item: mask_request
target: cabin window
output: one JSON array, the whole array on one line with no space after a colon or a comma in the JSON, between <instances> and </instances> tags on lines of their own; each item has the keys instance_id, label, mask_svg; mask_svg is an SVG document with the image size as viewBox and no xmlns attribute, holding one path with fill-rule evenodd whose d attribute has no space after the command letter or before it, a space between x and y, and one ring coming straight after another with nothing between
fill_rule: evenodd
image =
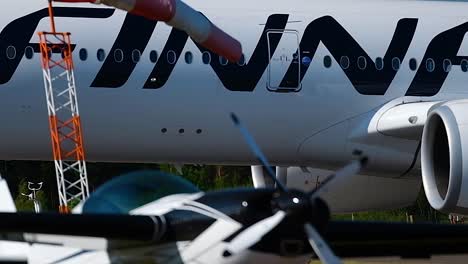
<instances>
[{"instance_id":1,"label":"cabin window","mask_svg":"<svg viewBox=\"0 0 468 264\"><path fill-rule=\"evenodd\" d=\"M79 50L79 57L81 61L83 61L87 60L88 54L87 50L83 48Z\"/></svg>"},{"instance_id":2,"label":"cabin window","mask_svg":"<svg viewBox=\"0 0 468 264\"><path fill-rule=\"evenodd\" d=\"M328 55L324 57L324 62L323 60L325 68L330 68L332 64L332 60L330 56L328 56Z\"/></svg>"},{"instance_id":3,"label":"cabin window","mask_svg":"<svg viewBox=\"0 0 468 264\"><path fill-rule=\"evenodd\" d=\"M468 60L464 59L461 61L460 67L461 65L461 69L463 72L467 72L468 70Z\"/></svg>"},{"instance_id":4,"label":"cabin window","mask_svg":"<svg viewBox=\"0 0 468 264\"><path fill-rule=\"evenodd\" d=\"M238 62L239 67L240 66L244 66L246 63L245 59L245 55L243 53L239 61Z\"/></svg>"},{"instance_id":5,"label":"cabin window","mask_svg":"<svg viewBox=\"0 0 468 264\"><path fill-rule=\"evenodd\" d=\"M25 49L25 57L28 59L32 59L34 55L34 50L31 46L27 46Z\"/></svg>"},{"instance_id":6,"label":"cabin window","mask_svg":"<svg viewBox=\"0 0 468 264\"><path fill-rule=\"evenodd\" d=\"M224 66L228 64L228 60L224 57L220 56L219 59L220 64Z\"/></svg>"},{"instance_id":7,"label":"cabin window","mask_svg":"<svg viewBox=\"0 0 468 264\"><path fill-rule=\"evenodd\" d=\"M343 69L348 69L350 64L350 61L348 57L346 56L342 56L340 59L340 64Z\"/></svg>"},{"instance_id":8,"label":"cabin window","mask_svg":"<svg viewBox=\"0 0 468 264\"><path fill-rule=\"evenodd\" d=\"M98 49L97 52L97 57L98 61L104 61L104 60L106 56L106 54L104 50L102 49Z\"/></svg>"},{"instance_id":9,"label":"cabin window","mask_svg":"<svg viewBox=\"0 0 468 264\"><path fill-rule=\"evenodd\" d=\"M185 61L187 64L191 64L193 61L193 54L189 51L185 53Z\"/></svg>"},{"instance_id":10,"label":"cabin window","mask_svg":"<svg viewBox=\"0 0 468 264\"><path fill-rule=\"evenodd\" d=\"M377 57L375 63L375 65L376 69L380 71L381 70L383 70L384 66L384 61L382 57Z\"/></svg>"},{"instance_id":11,"label":"cabin window","mask_svg":"<svg viewBox=\"0 0 468 264\"><path fill-rule=\"evenodd\" d=\"M433 72L435 69L435 63L433 59L431 58L430 58L426 60L426 70L429 72Z\"/></svg>"},{"instance_id":12,"label":"cabin window","mask_svg":"<svg viewBox=\"0 0 468 264\"><path fill-rule=\"evenodd\" d=\"M415 71L417 68L417 60L415 58L411 58L409 61L409 66L410 70Z\"/></svg>"},{"instance_id":13,"label":"cabin window","mask_svg":"<svg viewBox=\"0 0 468 264\"><path fill-rule=\"evenodd\" d=\"M138 50L136 49L132 51L132 60L134 63L138 63L140 61L141 57L141 52Z\"/></svg>"},{"instance_id":14,"label":"cabin window","mask_svg":"<svg viewBox=\"0 0 468 264\"><path fill-rule=\"evenodd\" d=\"M170 50L167 54L167 60L169 64L175 64L177 59L176 53L172 50Z\"/></svg>"},{"instance_id":15,"label":"cabin window","mask_svg":"<svg viewBox=\"0 0 468 264\"><path fill-rule=\"evenodd\" d=\"M399 58L396 57L392 59L392 69L396 71L398 71L401 65L401 62Z\"/></svg>"},{"instance_id":16,"label":"cabin window","mask_svg":"<svg viewBox=\"0 0 468 264\"><path fill-rule=\"evenodd\" d=\"M14 59L16 56L16 48L13 46L8 46L6 50L6 54L8 59Z\"/></svg>"},{"instance_id":17,"label":"cabin window","mask_svg":"<svg viewBox=\"0 0 468 264\"><path fill-rule=\"evenodd\" d=\"M357 61L358 67L359 69L364 70L367 66L367 61L365 57L361 56L359 56Z\"/></svg>"},{"instance_id":18,"label":"cabin window","mask_svg":"<svg viewBox=\"0 0 468 264\"><path fill-rule=\"evenodd\" d=\"M119 63L123 61L124 57L123 52L121 49L116 49L114 52L114 60Z\"/></svg>"},{"instance_id":19,"label":"cabin window","mask_svg":"<svg viewBox=\"0 0 468 264\"><path fill-rule=\"evenodd\" d=\"M202 60L204 64L210 64L211 62L211 54L209 52L205 51L204 51L202 55Z\"/></svg>"},{"instance_id":20,"label":"cabin window","mask_svg":"<svg viewBox=\"0 0 468 264\"><path fill-rule=\"evenodd\" d=\"M150 60L152 63L156 63L158 59L158 55L157 51L153 50L150 52Z\"/></svg>"},{"instance_id":21,"label":"cabin window","mask_svg":"<svg viewBox=\"0 0 468 264\"><path fill-rule=\"evenodd\" d=\"M445 72L450 72L451 70L452 64L450 60L448 59L444 59L443 64L443 68Z\"/></svg>"}]
</instances>

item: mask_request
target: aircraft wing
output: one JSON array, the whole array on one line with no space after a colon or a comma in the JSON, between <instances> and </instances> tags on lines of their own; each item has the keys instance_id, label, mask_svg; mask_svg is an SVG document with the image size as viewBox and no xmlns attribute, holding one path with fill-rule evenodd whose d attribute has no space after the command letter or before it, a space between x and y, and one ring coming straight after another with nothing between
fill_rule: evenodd
<instances>
[{"instance_id":1,"label":"aircraft wing","mask_svg":"<svg viewBox=\"0 0 468 264\"><path fill-rule=\"evenodd\" d=\"M131 245L163 245L169 242L176 242L177 237L170 234L174 231L167 228L161 229L158 217L148 216L114 215L71 215L49 214L19 213L0 213L0 232L4 240L26 241L27 242L71 246L79 246L84 243L78 239L86 240L88 244L88 249L105 250L112 249L112 241L117 242L125 242L127 247ZM322 233L324 237L330 244L335 253L340 257L397 256L426 257L435 254L453 254L468 253L468 225L447 225L423 223L410 224L400 223L331 221ZM196 233L201 234L208 229L199 225L199 219L193 219L192 228L199 229ZM292 227L283 224L277 232L282 234ZM98 239L103 239L111 242L107 245L94 243ZM195 234L191 240L198 239ZM100 246L92 247L93 243ZM186 237L180 240L187 241ZM170 223L165 227L171 227Z\"/></svg>"},{"instance_id":2,"label":"aircraft wing","mask_svg":"<svg viewBox=\"0 0 468 264\"><path fill-rule=\"evenodd\" d=\"M0 213L0 239L5 240L17 241L68 246L73 247L85 247L89 250L105 250L110 249L112 245L116 246L120 244L119 241L127 243L145 243L154 242L160 233L157 217L145 216L116 215L110 214L93 215L89 214L79 215L74 214L64 215L54 213L48 214L20 213ZM113 241L117 243L107 243Z\"/></svg>"},{"instance_id":3,"label":"aircraft wing","mask_svg":"<svg viewBox=\"0 0 468 264\"><path fill-rule=\"evenodd\" d=\"M28 259L39 263L46 262L55 263L72 260L80 263L95 260L102 262L111 262L116 259L122 258L136 262L150 260L159 263L192 263L195 259L197 263L212 263L210 255L214 252L221 252L220 245L222 241L237 232L243 225L230 219L222 219L204 218L210 224L200 226L200 219L194 219L184 224L185 229L193 229L190 234L178 234L181 228L172 228L178 225L178 220L172 217L129 215L101 214L68 215L54 214L14 213L0 213L0 240L7 241L27 242L32 244L30 251L26 254ZM237 262L230 260L230 263L243 263L243 261ZM152 252L142 255L147 249Z\"/></svg>"}]
</instances>

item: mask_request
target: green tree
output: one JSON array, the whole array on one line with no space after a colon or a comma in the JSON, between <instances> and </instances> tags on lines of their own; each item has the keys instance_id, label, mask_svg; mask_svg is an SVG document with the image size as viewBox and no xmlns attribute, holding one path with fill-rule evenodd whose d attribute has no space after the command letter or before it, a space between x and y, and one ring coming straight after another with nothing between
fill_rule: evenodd
<instances>
[{"instance_id":1,"label":"green tree","mask_svg":"<svg viewBox=\"0 0 468 264\"><path fill-rule=\"evenodd\" d=\"M200 189L204 191L215 190L238 187L252 186L249 167L223 166L193 165L186 165L182 167L182 172L181 176L185 178L194 184ZM164 164L159 166L161 170L172 174L181 175L173 165Z\"/></svg>"}]
</instances>

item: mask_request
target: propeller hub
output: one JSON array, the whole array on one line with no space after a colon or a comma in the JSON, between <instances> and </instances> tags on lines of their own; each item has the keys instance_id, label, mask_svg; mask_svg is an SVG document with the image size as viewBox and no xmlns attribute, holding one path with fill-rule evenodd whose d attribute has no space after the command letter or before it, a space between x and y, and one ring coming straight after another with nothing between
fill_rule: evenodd
<instances>
[{"instance_id":1,"label":"propeller hub","mask_svg":"<svg viewBox=\"0 0 468 264\"><path fill-rule=\"evenodd\" d=\"M326 226L330 219L330 211L325 201L319 198L312 198L307 194L303 192L295 190L291 190L287 192L278 192L274 193L272 201L273 212L282 211L286 212L288 218L304 222L309 222L316 226L318 230L323 230Z\"/></svg>"},{"instance_id":2,"label":"propeller hub","mask_svg":"<svg viewBox=\"0 0 468 264\"><path fill-rule=\"evenodd\" d=\"M280 210L285 211L288 215L300 213L308 211L310 205L309 200L306 194L302 192L294 190L287 192L275 192L273 196L272 203L272 208L276 211Z\"/></svg>"}]
</instances>

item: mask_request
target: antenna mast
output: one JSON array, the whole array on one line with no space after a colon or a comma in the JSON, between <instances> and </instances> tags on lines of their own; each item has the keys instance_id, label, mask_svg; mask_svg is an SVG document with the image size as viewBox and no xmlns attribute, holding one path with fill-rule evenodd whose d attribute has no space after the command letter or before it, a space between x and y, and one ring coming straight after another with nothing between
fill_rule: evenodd
<instances>
[{"instance_id":1,"label":"antenna mast","mask_svg":"<svg viewBox=\"0 0 468 264\"><path fill-rule=\"evenodd\" d=\"M48 0L48 8L51 26L51 32L39 32L41 57L41 62L43 74L46 99L49 118L49 123L53 155L54 160L60 205L59 210L62 213L70 213L69 203L73 201L78 201L85 200L89 195L89 191L82 132L74 75L74 65L72 55L72 46L69 32L56 32L52 0Z\"/></svg>"}]
</instances>

